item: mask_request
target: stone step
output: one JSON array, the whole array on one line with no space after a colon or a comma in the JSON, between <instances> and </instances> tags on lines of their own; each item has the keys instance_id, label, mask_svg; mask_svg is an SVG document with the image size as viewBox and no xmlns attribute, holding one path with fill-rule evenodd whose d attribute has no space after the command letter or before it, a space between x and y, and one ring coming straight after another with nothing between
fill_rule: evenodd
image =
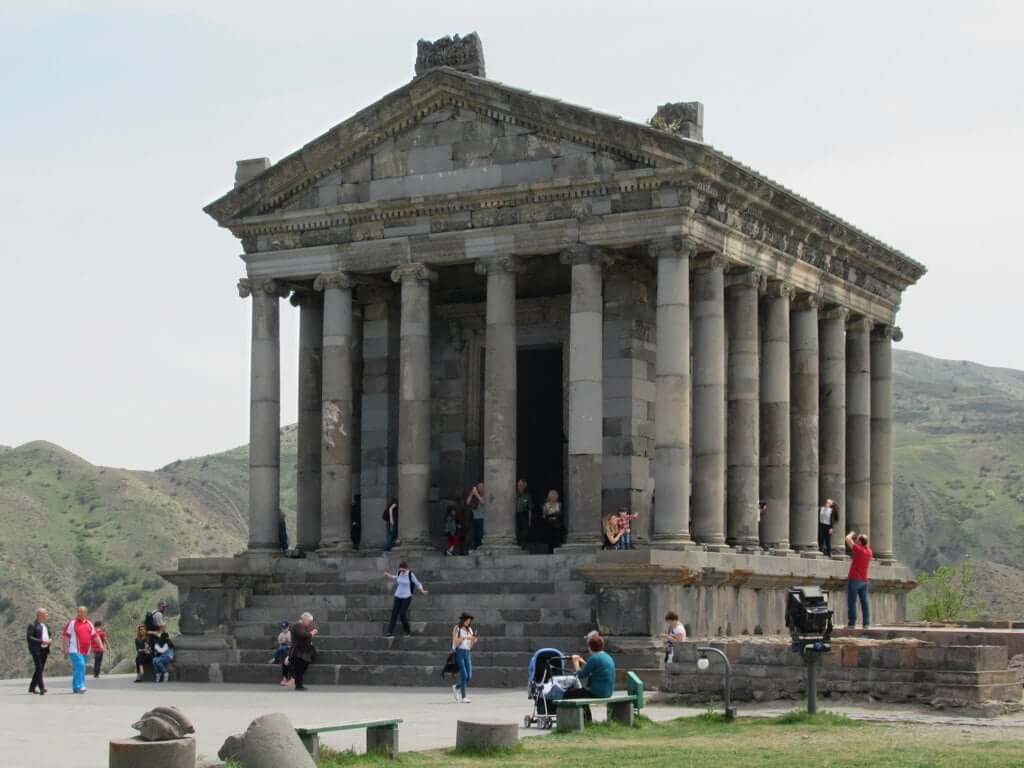
<instances>
[{"instance_id":1,"label":"stone step","mask_svg":"<svg viewBox=\"0 0 1024 768\"><path fill-rule=\"evenodd\" d=\"M325 636L316 637L315 646L321 650L378 650L384 648L394 649L400 652L413 651L447 652L450 647L450 639L446 636L398 636L389 640L379 635L356 637ZM519 652L532 653L542 648L556 648L567 654L583 652L584 645L583 636L568 637L543 636L539 637L485 637L487 650L498 652ZM237 647L246 652L259 650L260 654L270 657L275 646L273 641L274 635L236 637Z\"/></svg>"},{"instance_id":2,"label":"stone step","mask_svg":"<svg viewBox=\"0 0 1024 768\"><path fill-rule=\"evenodd\" d=\"M483 572L508 568L536 571L562 571L594 562L595 552L564 553L560 552L550 555L537 555L514 551L500 552L474 551L470 555L449 557L440 552L396 552L371 554L363 552L347 554L343 557L325 557L311 556L299 559L283 558L275 560L274 570L276 574L285 577L295 574L336 573L350 574L380 572L386 569L394 572L401 561L406 560L416 572L425 572L438 570Z\"/></svg>"},{"instance_id":3,"label":"stone step","mask_svg":"<svg viewBox=\"0 0 1024 768\"><path fill-rule=\"evenodd\" d=\"M593 622L506 622L479 625L478 629L484 637L582 637L588 632L595 628ZM388 617L382 617L380 621L322 622L318 625L322 633L317 640L325 636L382 636L385 630ZM269 643L280 631L278 623L252 623L238 623L233 626L231 634L237 638L246 637L265 637ZM414 634L431 636L450 637L452 621L424 622L410 621Z\"/></svg>"},{"instance_id":4,"label":"stone step","mask_svg":"<svg viewBox=\"0 0 1024 768\"><path fill-rule=\"evenodd\" d=\"M385 644L375 650L326 650L318 646L316 663L356 666L429 667L444 663L449 651L448 645L435 650L388 649ZM473 669L487 667L521 667L525 679L531 653L523 651L501 651L481 650L483 643L472 654ZM266 664L272 656L269 650L246 650L240 652L239 661L244 664Z\"/></svg>"},{"instance_id":5,"label":"stone step","mask_svg":"<svg viewBox=\"0 0 1024 768\"><path fill-rule=\"evenodd\" d=\"M524 580L550 582L562 580L571 573L571 567L536 568L529 564L498 568L471 569L447 567L435 569L413 568L413 571L420 580L426 583L455 582L497 582L506 580L519 581ZM272 583L362 583L385 582L383 570L319 570L301 571L274 574L266 580Z\"/></svg>"},{"instance_id":6,"label":"stone step","mask_svg":"<svg viewBox=\"0 0 1024 768\"><path fill-rule=\"evenodd\" d=\"M415 595L410 610L438 612L455 617L467 609L479 618L488 611L509 610L591 610L596 602L591 595L517 595L497 594L483 598L479 595L439 595L432 592L427 595ZM393 596L389 594L375 595L354 595L306 596L284 595L255 595L250 598L243 617L261 617L266 621L294 620L300 612L308 610L320 619L325 611L335 613L358 611L374 611L389 616L393 606Z\"/></svg>"},{"instance_id":7,"label":"stone step","mask_svg":"<svg viewBox=\"0 0 1024 768\"><path fill-rule=\"evenodd\" d=\"M406 667L366 665L314 664L309 667L305 679L310 686L331 685L362 685L436 687L441 690L447 690L453 682L450 678L442 678L440 673L444 662L443 657L437 664L430 666ZM280 669L274 664L220 664L213 668L203 665L194 665L183 661L172 665L174 679L186 682L209 682L212 678L225 683L254 683L272 685L280 680ZM530 708L525 693L527 688L526 667L474 667L472 685L492 688L524 688L524 708Z\"/></svg>"},{"instance_id":8,"label":"stone step","mask_svg":"<svg viewBox=\"0 0 1024 768\"><path fill-rule=\"evenodd\" d=\"M499 580L493 582L456 580L433 583L425 579L420 580L432 595L513 595L552 594L581 595L586 593L586 584L579 581L525 581L519 573L519 581ZM254 589L254 595L393 595L393 587L384 580L369 581L312 581L259 583Z\"/></svg>"}]
</instances>

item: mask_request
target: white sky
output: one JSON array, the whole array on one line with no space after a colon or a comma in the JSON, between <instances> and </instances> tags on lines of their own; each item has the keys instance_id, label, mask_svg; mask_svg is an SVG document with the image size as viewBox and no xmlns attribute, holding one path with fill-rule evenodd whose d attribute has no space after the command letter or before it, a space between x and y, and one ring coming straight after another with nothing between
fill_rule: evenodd
<instances>
[{"instance_id":1,"label":"white sky","mask_svg":"<svg viewBox=\"0 0 1024 768\"><path fill-rule=\"evenodd\" d=\"M705 104L705 140L929 266L929 274L906 294L900 318L906 349L1024 369L1024 349L1016 337L1021 311L1020 182L1024 175L1024 4L968 2L550 2L199 2L60 2L0 0L0 443L14 445L38 438L57 442L94 462L146 469L247 441L249 307L233 287L243 272L238 243L200 210L232 185L235 159L259 156L277 160L412 77L416 40L476 30L482 36L489 77L634 120L646 120L665 101L700 100ZM296 311L282 304L283 424L295 416Z\"/></svg>"}]
</instances>

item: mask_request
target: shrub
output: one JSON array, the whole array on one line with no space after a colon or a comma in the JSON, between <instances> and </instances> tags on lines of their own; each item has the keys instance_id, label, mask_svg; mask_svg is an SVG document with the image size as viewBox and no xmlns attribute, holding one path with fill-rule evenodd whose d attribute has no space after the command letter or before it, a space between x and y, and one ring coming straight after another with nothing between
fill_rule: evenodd
<instances>
[{"instance_id":1,"label":"shrub","mask_svg":"<svg viewBox=\"0 0 1024 768\"><path fill-rule=\"evenodd\" d=\"M976 612L967 602L973 582L973 570L970 561L965 561L955 566L940 565L934 571L922 573L918 577L918 586L911 594L911 602L921 619L928 621L967 621L975 618Z\"/></svg>"}]
</instances>

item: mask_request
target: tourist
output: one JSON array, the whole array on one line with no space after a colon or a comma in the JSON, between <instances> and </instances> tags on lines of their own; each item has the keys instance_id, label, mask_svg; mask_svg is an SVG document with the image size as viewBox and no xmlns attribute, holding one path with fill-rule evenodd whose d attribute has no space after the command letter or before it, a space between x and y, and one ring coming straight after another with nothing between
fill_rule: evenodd
<instances>
[{"instance_id":1,"label":"tourist","mask_svg":"<svg viewBox=\"0 0 1024 768\"><path fill-rule=\"evenodd\" d=\"M666 663L674 662L675 648L677 644L685 642L687 638L686 630L677 613L670 611L665 614L664 620L666 624L666 632L660 636L666 641L665 658Z\"/></svg>"},{"instance_id":2,"label":"tourist","mask_svg":"<svg viewBox=\"0 0 1024 768\"><path fill-rule=\"evenodd\" d=\"M399 543L398 537L399 523L399 509L397 499L393 498L389 503L383 515L383 518L386 524L386 541L384 550L389 551Z\"/></svg>"},{"instance_id":3,"label":"tourist","mask_svg":"<svg viewBox=\"0 0 1024 768\"><path fill-rule=\"evenodd\" d=\"M605 517L602 525L604 538L602 549L619 549L619 542L624 533L620 528L618 522L618 516L614 514L610 514Z\"/></svg>"},{"instance_id":4,"label":"tourist","mask_svg":"<svg viewBox=\"0 0 1024 768\"><path fill-rule=\"evenodd\" d=\"M632 549L631 534L631 522L639 517L639 514L630 513L624 506L617 511L617 523L620 533L616 548L622 550Z\"/></svg>"},{"instance_id":5,"label":"tourist","mask_svg":"<svg viewBox=\"0 0 1024 768\"><path fill-rule=\"evenodd\" d=\"M107 637L102 621L95 622L96 636L92 648L94 659L93 673L94 679L98 679L100 675L103 658L106 651L108 650Z\"/></svg>"},{"instance_id":6,"label":"tourist","mask_svg":"<svg viewBox=\"0 0 1024 768\"><path fill-rule=\"evenodd\" d=\"M562 508L557 491L552 489L548 492L546 500L542 507L542 516L545 528L548 552L553 553L556 548L561 545L561 541L563 527L562 520Z\"/></svg>"},{"instance_id":7,"label":"tourist","mask_svg":"<svg viewBox=\"0 0 1024 768\"><path fill-rule=\"evenodd\" d=\"M585 663L581 656L575 654L571 658L577 677L584 687L568 689L565 693L563 699L598 698L605 698L613 696L616 670L614 660L604 649L604 641L601 636L591 634L588 640L589 658ZM586 722L592 721L589 706L585 711Z\"/></svg>"},{"instance_id":8,"label":"tourist","mask_svg":"<svg viewBox=\"0 0 1024 768\"><path fill-rule=\"evenodd\" d=\"M289 659L289 665L295 690L300 691L307 690L304 684L304 676L315 655L315 649L313 645L313 638L318 634L318 630L314 625L313 615L307 612L302 614L299 620L290 627L291 644Z\"/></svg>"},{"instance_id":9,"label":"tourist","mask_svg":"<svg viewBox=\"0 0 1024 768\"><path fill-rule=\"evenodd\" d=\"M863 534L858 534L852 530L846 537L846 543L851 551L851 563L848 574L848 612L847 627L853 629L856 623L856 607L859 599L861 609L863 629L867 629L870 625L869 582L869 569L873 553L868 544L868 537Z\"/></svg>"},{"instance_id":10,"label":"tourist","mask_svg":"<svg viewBox=\"0 0 1024 768\"><path fill-rule=\"evenodd\" d=\"M168 634L164 631L153 645L153 663L156 673L156 682L160 683L164 683L168 681L168 674L167 665L174 661L175 653L175 647Z\"/></svg>"},{"instance_id":11,"label":"tourist","mask_svg":"<svg viewBox=\"0 0 1024 768\"><path fill-rule=\"evenodd\" d=\"M88 611L86 607L78 606L75 619L68 622L63 630L64 653L69 659L72 669L72 691L76 694L88 692L85 683L87 664L87 658L95 640L95 628L93 624L88 618Z\"/></svg>"},{"instance_id":12,"label":"tourist","mask_svg":"<svg viewBox=\"0 0 1024 768\"><path fill-rule=\"evenodd\" d=\"M289 654L291 643L290 625L288 621L281 621L279 627L280 630L277 636L275 652L270 662L272 664L280 664L282 676L279 684L283 686L289 684L291 680L291 676L287 661Z\"/></svg>"},{"instance_id":13,"label":"tourist","mask_svg":"<svg viewBox=\"0 0 1024 768\"><path fill-rule=\"evenodd\" d=\"M35 614L35 620L27 626L27 639L28 649L33 661L34 671L30 683L29 694L43 694L47 692L44 681L44 671L50 650L51 636L47 623L48 613L45 608L38 608Z\"/></svg>"},{"instance_id":14,"label":"tourist","mask_svg":"<svg viewBox=\"0 0 1024 768\"><path fill-rule=\"evenodd\" d=\"M408 614L413 594L415 590L426 596L428 592L409 567L406 561L401 561L396 574L392 574L387 571L384 572L385 577L394 583L395 587L392 611L386 634L387 639L394 637L396 624L400 618L404 632L408 635L412 634L408 618Z\"/></svg>"},{"instance_id":15,"label":"tourist","mask_svg":"<svg viewBox=\"0 0 1024 768\"><path fill-rule=\"evenodd\" d=\"M277 528L278 545L281 552L286 552L289 548L289 542L286 519L280 509L278 513Z\"/></svg>"},{"instance_id":16,"label":"tourist","mask_svg":"<svg viewBox=\"0 0 1024 768\"><path fill-rule=\"evenodd\" d=\"M150 641L151 647L159 637L165 631L166 623L165 614L167 610L167 605L166 601L162 599L158 601L157 610L147 613L144 618L144 622Z\"/></svg>"},{"instance_id":17,"label":"tourist","mask_svg":"<svg viewBox=\"0 0 1024 768\"><path fill-rule=\"evenodd\" d=\"M485 532L485 521L486 513L485 490L484 482L480 481L471 488L466 500L466 505L470 508L472 517L472 548L479 548L482 544Z\"/></svg>"},{"instance_id":18,"label":"tourist","mask_svg":"<svg viewBox=\"0 0 1024 768\"><path fill-rule=\"evenodd\" d=\"M516 484L516 516L515 520L516 530L516 540L519 546L526 546L530 529L533 523L534 505L532 497L528 492L528 484L525 478L520 478Z\"/></svg>"},{"instance_id":19,"label":"tourist","mask_svg":"<svg viewBox=\"0 0 1024 768\"><path fill-rule=\"evenodd\" d=\"M472 675L471 651L480 638L472 627L474 617L467 613L462 613L459 618L459 622L452 630L452 648L456 655L456 664L459 675L458 682L452 686L453 695L456 702L470 703L467 692L467 687Z\"/></svg>"},{"instance_id":20,"label":"tourist","mask_svg":"<svg viewBox=\"0 0 1024 768\"><path fill-rule=\"evenodd\" d=\"M146 626L141 623L137 628L137 634L134 642L136 651L135 664L137 676L135 683L139 683L143 682L144 676L144 667L152 664L152 651Z\"/></svg>"},{"instance_id":21,"label":"tourist","mask_svg":"<svg viewBox=\"0 0 1024 768\"><path fill-rule=\"evenodd\" d=\"M350 529L350 537L352 544L354 550L359 550L361 542L361 494L356 493L351 506Z\"/></svg>"},{"instance_id":22,"label":"tourist","mask_svg":"<svg viewBox=\"0 0 1024 768\"><path fill-rule=\"evenodd\" d=\"M758 533L758 539L762 544L765 542L764 529L764 522L767 511L767 503L761 499L758 503L757 511Z\"/></svg>"},{"instance_id":23,"label":"tourist","mask_svg":"<svg viewBox=\"0 0 1024 768\"><path fill-rule=\"evenodd\" d=\"M838 512L833 499L827 499L824 505L819 509L818 532L818 546L820 551L828 557L831 553L831 539L833 528L836 522Z\"/></svg>"},{"instance_id":24,"label":"tourist","mask_svg":"<svg viewBox=\"0 0 1024 768\"><path fill-rule=\"evenodd\" d=\"M458 522L456 518L456 511L454 507L449 506L447 510L444 527L447 540L445 554L447 556L456 555L459 544L458 530L459 530Z\"/></svg>"}]
</instances>

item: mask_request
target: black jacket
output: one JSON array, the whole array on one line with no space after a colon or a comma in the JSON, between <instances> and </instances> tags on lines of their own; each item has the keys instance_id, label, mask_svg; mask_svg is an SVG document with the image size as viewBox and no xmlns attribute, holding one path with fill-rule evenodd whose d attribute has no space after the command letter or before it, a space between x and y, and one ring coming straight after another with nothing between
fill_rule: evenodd
<instances>
[{"instance_id":1,"label":"black jacket","mask_svg":"<svg viewBox=\"0 0 1024 768\"><path fill-rule=\"evenodd\" d=\"M34 621L27 626L27 642L30 653L34 656L38 655L43 649L42 642L43 634L42 629L43 625L36 621ZM51 645L53 640L53 636L51 632L50 637Z\"/></svg>"}]
</instances>

